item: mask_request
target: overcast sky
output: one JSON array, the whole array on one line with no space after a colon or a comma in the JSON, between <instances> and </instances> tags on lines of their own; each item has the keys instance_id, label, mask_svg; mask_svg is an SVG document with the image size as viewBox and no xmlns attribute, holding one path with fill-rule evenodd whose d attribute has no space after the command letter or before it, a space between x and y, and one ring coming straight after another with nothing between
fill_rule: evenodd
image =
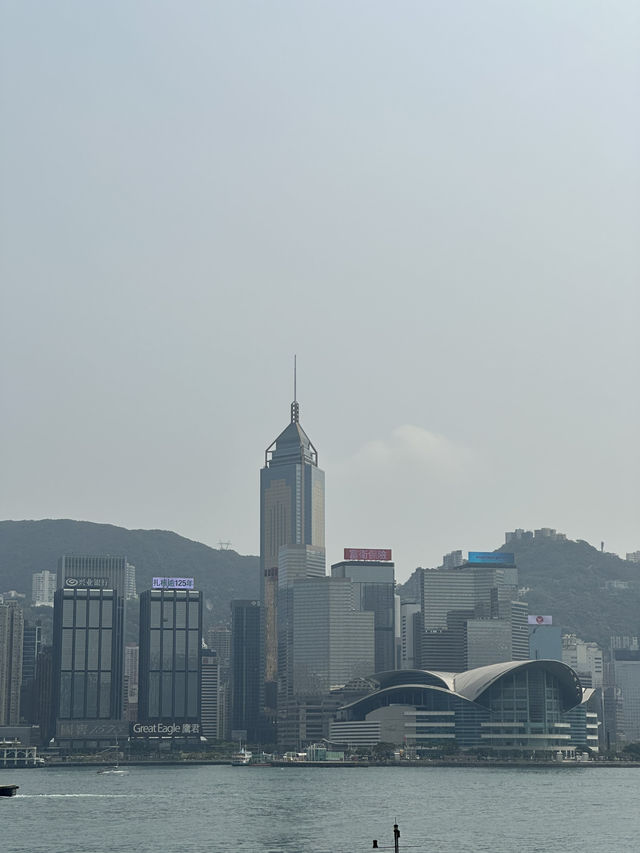
<instances>
[{"instance_id":1,"label":"overcast sky","mask_svg":"<svg viewBox=\"0 0 640 853\"><path fill-rule=\"evenodd\" d=\"M340 559L343 547L393 547L400 579L456 548L486 550L500 546L506 529L550 526L619 553L640 549L640 341L640 6L636 0L499 0L263 2L0 0L1 104L0 108L2 456L0 518L64 517L173 531L215 546L222 539L244 554L259 552L258 477L265 449L289 421L293 353L297 353L300 415L326 473L327 561Z\"/></svg>"}]
</instances>

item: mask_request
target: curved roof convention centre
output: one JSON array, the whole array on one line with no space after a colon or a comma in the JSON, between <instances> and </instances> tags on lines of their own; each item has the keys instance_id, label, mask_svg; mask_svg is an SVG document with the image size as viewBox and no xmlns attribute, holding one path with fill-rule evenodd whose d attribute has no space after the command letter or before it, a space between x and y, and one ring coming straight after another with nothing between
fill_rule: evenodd
<instances>
[{"instance_id":1,"label":"curved roof convention centre","mask_svg":"<svg viewBox=\"0 0 640 853\"><path fill-rule=\"evenodd\" d=\"M378 685L377 689L365 696L342 707L339 711L348 713L365 714L378 707L390 704L413 704L416 700L406 701L410 692L415 697L423 690L448 694L470 703L484 707L483 694L504 677L528 669L547 671L558 679L563 711L567 711L581 703L583 699L583 691L577 675L568 665L554 660L524 660L498 663L458 673L441 672L428 670L399 670L377 673L368 679Z\"/></svg>"}]
</instances>

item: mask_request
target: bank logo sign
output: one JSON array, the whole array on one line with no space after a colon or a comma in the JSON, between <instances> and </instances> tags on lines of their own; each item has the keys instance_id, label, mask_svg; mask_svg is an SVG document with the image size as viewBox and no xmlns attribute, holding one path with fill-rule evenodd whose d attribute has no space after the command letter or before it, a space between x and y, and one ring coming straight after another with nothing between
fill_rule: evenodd
<instances>
[{"instance_id":1,"label":"bank logo sign","mask_svg":"<svg viewBox=\"0 0 640 853\"><path fill-rule=\"evenodd\" d=\"M110 586L109 578L99 577L66 577L63 585L68 588L102 588Z\"/></svg>"},{"instance_id":2,"label":"bank logo sign","mask_svg":"<svg viewBox=\"0 0 640 853\"><path fill-rule=\"evenodd\" d=\"M169 737L190 735L200 735L200 723L181 722L161 723L142 723L136 722L131 724L130 733L135 736Z\"/></svg>"},{"instance_id":3,"label":"bank logo sign","mask_svg":"<svg viewBox=\"0 0 640 853\"><path fill-rule=\"evenodd\" d=\"M552 625L552 615L528 615L528 624L533 625Z\"/></svg>"},{"instance_id":4,"label":"bank logo sign","mask_svg":"<svg viewBox=\"0 0 640 853\"><path fill-rule=\"evenodd\" d=\"M194 578L174 577L154 577L152 581L152 589L185 589L194 590Z\"/></svg>"}]
</instances>

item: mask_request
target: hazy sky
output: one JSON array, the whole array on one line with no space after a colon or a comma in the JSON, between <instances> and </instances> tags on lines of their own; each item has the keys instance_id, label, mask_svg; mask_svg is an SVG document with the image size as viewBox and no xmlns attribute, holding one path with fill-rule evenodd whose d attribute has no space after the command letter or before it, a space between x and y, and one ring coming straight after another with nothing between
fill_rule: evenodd
<instances>
[{"instance_id":1,"label":"hazy sky","mask_svg":"<svg viewBox=\"0 0 640 853\"><path fill-rule=\"evenodd\" d=\"M494 549L512 528L550 526L620 553L640 548L640 343L640 6L636 0L502 0L262 2L0 0L1 103L0 107L2 456L0 518L70 517L138 528L166 528L213 545L226 539L241 553L258 552L258 475L265 449L289 421L293 352L297 353L301 422L317 448L326 479L328 561L337 561L343 547L392 547L401 580L417 565L436 565L450 549Z\"/></svg>"}]
</instances>

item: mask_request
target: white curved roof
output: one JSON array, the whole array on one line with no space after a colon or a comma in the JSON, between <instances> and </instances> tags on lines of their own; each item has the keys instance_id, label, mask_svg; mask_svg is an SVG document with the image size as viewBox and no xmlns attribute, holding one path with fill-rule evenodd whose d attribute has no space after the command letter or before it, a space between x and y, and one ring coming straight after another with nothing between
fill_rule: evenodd
<instances>
[{"instance_id":1,"label":"white curved roof","mask_svg":"<svg viewBox=\"0 0 640 853\"><path fill-rule=\"evenodd\" d=\"M556 660L522 660L520 661L508 661L477 668L454 675L454 690L458 693L471 701L475 701L483 693L497 680L511 671L532 666L548 669L565 682L565 687L575 694L574 706L582 701L582 689L578 677L568 665Z\"/></svg>"}]
</instances>

